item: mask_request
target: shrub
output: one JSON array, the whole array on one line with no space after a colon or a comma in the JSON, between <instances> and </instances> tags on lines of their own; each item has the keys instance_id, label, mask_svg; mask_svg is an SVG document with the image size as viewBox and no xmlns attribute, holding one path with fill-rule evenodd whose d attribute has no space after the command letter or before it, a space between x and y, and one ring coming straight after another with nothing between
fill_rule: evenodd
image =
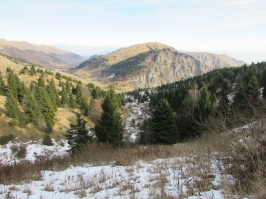
<instances>
[{"instance_id":1,"label":"shrub","mask_svg":"<svg viewBox=\"0 0 266 199\"><path fill-rule=\"evenodd\" d=\"M19 118L16 116L12 118L12 120L8 123L12 126L19 126L20 124Z\"/></svg>"},{"instance_id":2,"label":"shrub","mask_svg":"<svg viewBox=\"0 0 266 199\"><path fill-rule=\"evenodd\" d=\"M20 146L16 145L14 145L11 147L12 153L13 154L15 154L15 157L20 159L24 159L26 156L26 154L27 150L25 145L18 145Z\"/></svg>"},{"instance_id":3,"label":"shrub","mask_svg":"<svg viewBox=\"0 0 266 199\"><path fill-rule=\"evenodd\" d=\"M0 145L4 145L8 143L8 142L13 140L14 138L15 137L11 134L7 135L0 136Z\"/></svg>"},{"instance_id":4,"label":"shrub","mask_svg":"<svg viewBox=\"0 0 266 199\"><path fill-rule=\"evenodd\" d=\"M52 146L53 146L53 144L51 139L49 135L47 134L45 134L43 138L42 143L43 145Z\"/></svg>"}]
</instances>

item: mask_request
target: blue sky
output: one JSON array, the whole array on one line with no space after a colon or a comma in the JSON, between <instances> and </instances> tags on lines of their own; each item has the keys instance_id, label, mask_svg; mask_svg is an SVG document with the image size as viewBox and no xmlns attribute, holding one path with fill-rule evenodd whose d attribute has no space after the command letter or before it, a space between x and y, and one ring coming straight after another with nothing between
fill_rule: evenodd
<instances>
[{"instance_id":1,"label":"blue sky","mask_svg":"<svg viewBox=\"0 0 266 199\"><path fill-rule=\"evenodd\" d=\"M166 0L92 0L48 0L44 1L30 0L1 0L0 5L0 38L11 40L26 41L37 44L55 45L59 43L70 45L101 46L113 46L124 47L140 43L156 41L167 44L174 47L180 51L204 51L216 53L225 53L238 59L241 59L249 63L266 60L266 0Z\"/></svg>"}]
</instances>

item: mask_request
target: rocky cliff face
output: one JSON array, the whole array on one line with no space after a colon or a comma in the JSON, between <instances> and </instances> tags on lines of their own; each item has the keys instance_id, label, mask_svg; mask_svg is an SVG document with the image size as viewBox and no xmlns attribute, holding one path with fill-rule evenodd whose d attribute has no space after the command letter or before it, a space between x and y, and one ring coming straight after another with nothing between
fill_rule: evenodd
<instances>
[{"instance_id":1,"label":"rocky cliff face","mask_svg":"<svg viewBox=\"0 0 266 199\"><path fill-rule=\"evenodd\" d=\"M236 60L225 54L220 55L216 54L209 53L203 52L186 52L183 54L187 54L193 57L198 60L209 68L215 69L216 68L220 68L234 66L240 66L244 64L245 64L245 62Z\"/></svg>"},{"instance_id":2,"label":"rocky cliff face","mask_svg":"<svg viewBox=\"0 0 266 199\"><path fill-rule=\"evenodd\" d=\"M130 85L135 88L143 88L160 86L160 85L182 80L191 77L202 74L206 67L197 60L190 56L183 54L177 52L169 49L157 51L145 59L143 65L146 67L141 71L139 75L135 75L129 78Z\"/></svg>"}]
</instances>

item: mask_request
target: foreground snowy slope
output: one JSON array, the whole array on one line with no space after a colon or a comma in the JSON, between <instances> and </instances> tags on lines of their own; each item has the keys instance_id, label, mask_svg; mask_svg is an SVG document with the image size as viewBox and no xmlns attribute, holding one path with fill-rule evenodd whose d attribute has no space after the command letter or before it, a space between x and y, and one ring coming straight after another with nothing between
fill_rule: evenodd
<instances>
[{"instance_id":1,"label":"foreground snowy slope","mask_svg":"<svg viewBox=\"0 0 266 199\"><path fill-rule=\"evenodd\" d=\"M185 158L181 158L159 159L147 162L139 161L131 166L117 166L113 165L99 166L94 166L87 164L75 167L72 166L63 171L42 171L42 180L28 182L24 182L20 184L0 185L0 194L1 198L73 198L79 198L83 197L88 198L152 198L164 196L170 196L174 198L186 197L193 198L199 198L195 196L202 196L208 198L222 198L222 191L218 189L221 182L221 176L218 167L218 161L215 160L215 156L208 156L205 161L195 165L195 157ZM196 185L202 180L206 181L206 187L200 187ZM190 175L193 170L194 176Z\"/></svg>"}]
</instances>

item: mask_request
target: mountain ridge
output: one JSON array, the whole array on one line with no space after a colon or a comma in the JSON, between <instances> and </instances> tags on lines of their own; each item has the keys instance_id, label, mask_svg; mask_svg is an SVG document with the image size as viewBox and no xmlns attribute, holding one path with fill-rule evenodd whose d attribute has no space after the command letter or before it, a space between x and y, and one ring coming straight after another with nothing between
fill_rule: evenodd
<instances>
[{"instance_id":1,"label":"mountain ridge","mask_svg":"<svg viewBox=\"0 0 266 199\"><path fill-rule=\"evenodd\" d=\"M6 55L15 57L23 60L27 62L47 68L56 68L64 70L67 70L74 67L80 63L86 59L82 57L74 53L73 53L52 47L53 46L39 45L34 44L24 41L9 41L4 39L0 39L0 52Z\"/></svg>"},{"instance_id":2,"label":"mountain ridge","mask_svg":"<svg viewBox=\"0 0 266 199\"><path fill-rule=\"evenodd\" d=\"M76 69L72 70L73 73L81 76L86 77L93 75L98 78L98 81L111 82L115 83L122 91L124 86L132 89L154 87L169 83L186 79L195 76L200 75L214 69L233 66L239 66L244 64L244 62L235 60L227 55L219 55L205 52L203 53L179 52L173 47L157 42L150 42L143 44L137 44L126 48L122 48L106 55L96 56L80 64Z\"/></svg>"}]
</instances>

